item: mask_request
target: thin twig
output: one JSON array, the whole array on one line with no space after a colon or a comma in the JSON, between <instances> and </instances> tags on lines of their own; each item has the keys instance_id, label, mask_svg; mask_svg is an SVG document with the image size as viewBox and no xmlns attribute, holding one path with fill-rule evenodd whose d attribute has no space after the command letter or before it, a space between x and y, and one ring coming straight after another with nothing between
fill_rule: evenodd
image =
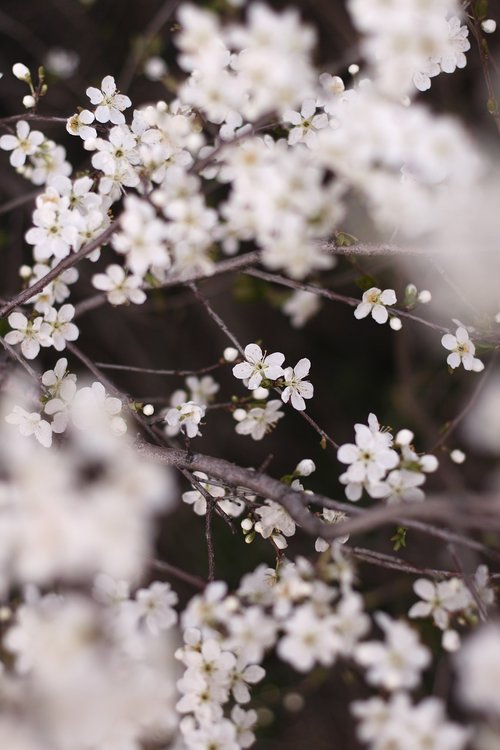
<instances>
[{"instance_id":1,"label":"thin twig","mask_svg":"<svg viewBox=\"0 0 500 750\"><path fill-rule=\"evenodd\" d=\"M140 38L140 43L142 48L139 55L132 45L131 49L122 71L118 79L118 85L121 91L126 92L131 84L138 67L144 58L144 55L150 43L157 35L172 16L180 4L182 0L166 0L147 26Z\"/></svg>"},{"instance_id":2,"label":"thin twig","mask_svg":"<svg viewBox=\"0 0 500 750\"><path fill-rule=\"evenodd\" d=\"M184 275L173 275L157 286L151 287L141 287L146 293L150 293L160 289L164 289L187 284L193 281L208 280L222 274L239 271L247 266L257 263L260 258L260 251L253 251L246 254L225 259L217 263L209 274L200 272L187 277ZM106 293L102 294L97 294L75 305L75 317L78 317L105 304L107 300Z\"/></svg>"},{"instance_id":3,"label":"thin twig","mask_svg":"<svg viewBox=\"0 0 500 750\"><path fill-rule=\"evenodd\" d=\"M7 213L15 209L32 201L40 194L41 190L40 189L24 194L13 199L0 206L0 215Z\"/></svg>"},{"instance_id":4,"label":"thin twig","mask_svg":"<svg viewBox=\"0 0 500 750\"><path fill-rule=\"evenodd\" d=\"M457 576L462 577L461 571L451 571L439 569L425 568L416 566L400 558L360 547L347 548L354 557L364 562L385 568L416 575L427 576L437 578L449 578Z\"/></svg>"},{"instance_id":5,"label":"thin twig","mask_svg":"<svg viewBox=\"0 0 500 750\"><path fill-rule=\"evenodd\" d=\"M244 349L237 338L229 329L221 318L212 307L209 302L199 290L197 286L194 282L187 284L198 300L205 308L210 316L226 336L234 345L238 350L243 357L244 355Z\"/></svg>"},{"instance_id":6,"label":"thin twig","mask_svg":"<svg viewBox=\"0 0 500 750\"><path fill-rule=\"evenodd\" d=\"M445 443L448 438L456 429L465 417L476 403L485 386L493 373L496 369L496 362L498 358L498 350L495 350L488 367L485 373L479 380L471 396L456 417L449 422L446 428L431 448L431 452L435 452L439 447Z\"/></svg>"},{"instance_id":7,"label":"thin twig","mask_svg":"<svg viewBox=\"0 0 500 750\"><path fill-rule=\"evenodd\" d=\"M84 245L75 253L73 253L64 258L55 266L33 284L19 293L0 309L0 318L4 317L17 307L27 302L44 289L50 281L56 278L65 270L75 265L97 248L106 243L115 231L118 225L118 220L116 219L100 234L88 243Z\"/></svg>"},{"instance_id":8,"label":"thin twig","mask_svg":"<svg viewBox=\"0 0 500 750\"><path fill-rule=\"evenodd\" d=\"M179 568L169 563L156 559L150 560L150 565L157 570L173 576L198 589L202 590L206 587L207 581L197 576L190 574Z\"/></svg>"},{"instance_id":9,"label":"thin twig","mask_svg":"<svg viewBox=\"0 0 500 750\"><path fill-rule=\"evenodd\" d=\"M251 276L294 289L310 292L317 295L355 307L359 305L360 301L359 299L340 294L324 288L305 283L292 280L277 274L272 274L252 268L247 268L244 273ZM391 306L390 310L398 315L409 319L441 332L449 333L450 329L431 322L405 311Z\"/></svg>"},{"instance_id":10,"label":"thin twig","mask_svg":"<svg viewBox=\"0 0 500 750\"><path fill-rule=\"evenodd\" d=\"M185 376L206 374L219 368L225 363L220 361L216 363L196 370L171 370L147 368L125 365L114 364L97 362L96 365L102 369L107 370L114 370L139 373L156 375L161 376Z\"/></svg>"}]
</instances>

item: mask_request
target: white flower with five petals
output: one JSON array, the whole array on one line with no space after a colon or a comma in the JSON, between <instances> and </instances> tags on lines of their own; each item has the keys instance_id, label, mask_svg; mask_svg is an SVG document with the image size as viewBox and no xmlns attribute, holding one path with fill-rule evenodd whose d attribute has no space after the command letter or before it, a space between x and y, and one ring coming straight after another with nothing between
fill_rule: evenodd
<instances>
[{"instance_id":1,"label":"white flower with five petals","mask_svg":"<svg viewBox=\"0 0 500 750\"><path fill-rule=\"evenodd\" d=\"M18 425L21 435L25 436L34 435L40 444L47 448L51 446L52 440L52 430L50 425L47 421L42 419L40 414L34 412L30 413L19 406L15 406L12 412L4 418L10 424Z\"/></svg>"},{"instance_id":2,"label":"white flower with five petals","mask_svg":"<svg viewBox=\"0 0 500 750\"><path fill-rule=\"evenodd\" d=\"M275 380L283 376L284 372L281 366L285 357L280 351L266 356L258 345L254 344L248 344L245 348L245 357L247 361L233 366L233 375L237 378L246 381L247 387L251 390L257 389L264 378L271 380Z\"/></svg>"},{"instance_id":3,"label":"white flower with five petals","mask_svg":"<svg viewBox=\"0 0 500 750\"><path fill-rule=\"evenodd\" d=\"M362 302L355 308L354 315L358 320L368 316L371 313L372 318L379 324L385 323L388 319L388 313L386 306L394 305L397 301L395 292L391 289L381 290L375 286L363 293Z\"/></svg>"},{"instance_id":4,"label":"white flower with five petals","mask_svg":"<svg viewBox=\"0 0 500 750\"><path fill-rule=\"evenodd\" d=\"M361 497L363 483L371 484L380 482L389 470L394 469L399 463L398 453L391 448L392 442L392 436L387 432L381 431L375 414L370 414L368 420L368 426L361 424L355 424L356 433L355 444L345 444L340 447L337 453L337 457L340 462L348 465L348 469L339 479L347 485L346 493L349 500L356 501Z\"/></svg>"},{"instance_id":5,"label":"white flower with five petals","mask_svg":"<svg viewBox=\"0 0 500 750\"><path fill-rule=\"evenodd\" d=\"M314 391L313 385L310 382L302 380L309 374L311 363L309 359L303 357L294 368L289 367L284 370L284 379L285 387L281 395L282 400L285 404L291 399L292 406L297 410L301 411L305 410L306 406L304 399L312 398Z\"/></svg>"},{"instance_id":6,"label":"white flower with five petals","mask_svg":"<svg viewBox=\"0 0 500 750\"><path fill-rule=\"evenodd\" d=\"M95 112L95 118L98 122L103 123L110 121L116 125L125 124L125 118L122 111L131 106L131 101L128 96L123 95L117 92L115 81L113 77L109 75L102 79L100 90L94 87L87 88L86 92L92 104L97 106Z\"/></svg>"},{"instance_id":7,"label":"white flower with five petals","mask_svg":"<svg viewBox=\"0 0 500 750\"><path fill-rule=\"evenodd\" d=\"M29 320L22 313L16 312L12 312L8 319L9 324L13 330L6 334L5 339L6 343L11 345L20 343L22 354L28 359L35 359L39 352L41 346L51 346L52 340L44 324L41 315L33 320Z\"/></svg>"},{"instance_id":8,"label":"white flower with five petals","mask_svg":"<svg viewBox=\"0 0 500 750\"><path fill-rule=\"evenodd\" d=\"M17 168L22 167L25 163L27 157L36 153L44 139L44 135L39 131L30 131L29 125L26 121L22 120L16 124L16 136L10 134L4 135L0 138L0 149L12 152L9 160L11 165Z\"/></svg>"},{"instance_id":9,"label":"white flower with five petals","mask_svg":"<svg viewBox=\"0 0 500 750\"><path fill-rule=\"evenodd\" d=\"M130 302L137 304L142 304L146 299L146 293L140 288L143 282L142 276L133 274L127 275L123 267L117 264L111 264L107 268L105 273L95 274L92 278L92 284L95 288L106 292L108 301L113 305L121 305Z\"/></svg>"},{"instance_id":10,"label":"white flower with five petals","mask_svg":"<svg viewBox=\"0 0 500 750\"><path fill-rule=\"evenodd\" d=\"M484 364L474 356L475 352L475 347L469 336L468 330L461 326L456 329L456 335L446 334L442 337L441 342L444 348L451 351L447 358L447 363L452 369L458 368L461 362L465 370L479 372L484 369Z\"/></svg>"}]
</instances>

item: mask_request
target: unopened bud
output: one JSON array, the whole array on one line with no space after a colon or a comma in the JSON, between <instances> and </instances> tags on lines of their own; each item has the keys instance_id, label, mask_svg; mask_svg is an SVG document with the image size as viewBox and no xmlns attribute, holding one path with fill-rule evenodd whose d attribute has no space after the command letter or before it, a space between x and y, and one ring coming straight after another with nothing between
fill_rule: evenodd
<instances>
[{"instance_id":1,"label":"unopened bud","mask_svg":"<svg viewBox=\"0 0 500 750\"><path fill-rule=\"evenodd\" d=\"M389 323L390 326L393 330L398 331L402 329L402 323L400 319L396 317L391 317Z\"/></svg>"},{"instance_id":2,"label":"unopened bud","mask_svg":"<svg viewBox=\"0 0 500 750\"><path fill-rule=\"evenodd\" d=\"M481 24L482 31L489 34L494 33L496 30L496 21L493 19L485 19Z\"/></svg>"},{"instance_id":3,"label":"unopened bud","mask_svg":"<svg viewBox=\"0 0 500 750\"><path fill-rule=\"evenodd\" d=\"M395 440L396 444L401 446L405 446L410 445L414 438L414 434L411 430L405 429L401 429L397 434Z\"/></svg>"},{"instance_id":4,"label":"unopened bud","mask_svg":"<svg viewBox=\"0 0 500 750\"><path fill-rule=\"evenodd\" d=\"M258 387L258 388L252 391L252 396L257 400L266 400L269 395L269 390L265 388L261 387Z\"/></svg>"},{"instance_id":5,"label":"unopened bud","mask_svg":"<svg viewBox=\"0 0 500 750\"><path fill-rule=\"evenodd\" d=\"M27 66L21 63L15 63L12 68L12 73L13 71L14 76L20 80L28 82L31 80L31 75L30 71Z\"/></svg>"},{"instance_id":6,"label":"unopened bud","mask_svg":"<svg viewBox=\"0 0 500 750\"><path fill-rule=\"evenodd\" d=\"M144 415L147 416L152 416L154 413L154 406L151 404L145 404L142 410Z\"/></svg>"},{"instance_id":7,"label":"unopened bud","mask_svg":"<svg viewBox=\"0 0 500 750\"><path fill-rule=\"evenodd\" d=\"M428 290L422 290L418 295L418 301L423 304L426 304L430 302L432 298L431 292Z\"/></svg>"},{"instance_id":8,"label":"unopened bud","mask_svg":"<svg viewBox=\"0 0 500 750\"><path fill-rule=\"evenodd\" d=\"M316 469L314 461L310 459L302 459L297 465L293 473L298 476L306 477L312 474Z\"/></svg>"},{"instance_id":9,"label":"unopened bud","mask_svg":"<svg viewBox=\"0 0 500 750\"><path fill-rule=\"evenodd\" d=\"M27 95L23 97L22 101L23 105L26 109L30 109L34 107L36 103L36 102L35 98L31 95Z\"/></svg>"},{"instance_id":10,"label":"unopened bud","mask_svg":"<svg viewBox=\"0 0 500 750\"><path fill-rule=\"evenodd\" d=\"M466 454L462 451L458 449L454 449L456 450L451 451L450 456L451 459L454 463L459 464L463 464L466 459Z\"/></svg>"},{"instance_id":11,"label":"unopened bud","mask_svg":"<svg viewBox=\"0 0 500 750\"><path fill-rule=\"evenodd\" d=\"M234 362L238 357L238 350L233 347L227 347L224 351L223 353L223 357L226 362Z\"/></svg>"}]
</instances>

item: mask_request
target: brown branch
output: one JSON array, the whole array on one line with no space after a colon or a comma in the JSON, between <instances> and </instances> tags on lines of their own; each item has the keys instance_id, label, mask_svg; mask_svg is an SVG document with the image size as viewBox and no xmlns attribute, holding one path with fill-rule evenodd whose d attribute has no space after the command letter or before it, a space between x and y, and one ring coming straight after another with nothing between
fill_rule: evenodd
<instances>
[{"instance_id":1,"label":"brown branch","mask_svg":"<svg viewBox=\"0 0 500 750\"><path fill-rule=\"evenodd\" d=\"M113 370L155 375L162 376L179 376L202 375L213 371L219 368L225 363L220 361L216 363L196 370L173 370L146 368L126 365L104 363L98 362L94 364L100 368L106 370Z\"/></svg>"},{"instance_id":2,"label":"brown branch","mask_svg":"<svg viewBox=\"0 0 500 750\"><path fill-rule=\"evenodd\" d=\"M141 287L146 293L153 292L159 289L164 289L176 286L184 285L201 280L209 280L214 277L225 273L229 273L239 271L248 266L259 262L260 258L260 251L253 251L246 254L225 259L215 264L211 274L201 273L194 274L188 277L180 275L173 275L157 286L151 287ZM87 312L97 308L106 303L107 299L106 294L97 294L79 303L75 307L75 317L78 317Z\"/></svg>"},{"instance_id":3,"label":"brown branch","mask_svg":"<svg viewBox=\"0 0 500 750\"><path fill-rule=\"evenodd\" d=\"M439 569L425 568L416 566L400 558L360 547L353 547L348 550L354 557L366 563L389 569L397 570L406 573L437 578L463 577L461 571L451 571Z\"/></svg>"},{"instance_id":4,"label":"brown branch","mask_svg":"<svg viewBox=\"0 0 500 750\"><path fill-rule=\"evenodd\" d=\"M150 561L151 567L181 580L197 589L203 590L207 584L207 581L197 576L188 573L178 567L164 561L154 559Z\"/></svg>"},{"instance_id":5,"label":"brown branch","mask_svg":"<svg viewBox=\"0 0 500 750\"><path fill-rule=\"evenodd\" d=\"M243 271L248 275L294 289L310 292L333 301L337 301L354 307L358 306L361 300L357 298L339 294L327 289L309 284L292 280L277 274L272 274L252 268ZM431 322L406 311L391 306L390 310L399 316L404 317L424 325L438 331L448 333L450 329Z\"/></svg>"},{"instance_id":6,"label":"brown branch","mask_svg":"<svg viewBox=\"0 0 500 750\"><path fill-rule=\"evenodd\" d=\"M65 270L75 265L97 248L107 242L117 228L118 224L118 219L116 219L100 234L91 241L80 248L76 253L72 253L61 260L58 264L32 285L28 287L19 293L0 309L0 318L7 316L13 310L17 307L27 302L44 289L50 281L56 278Z\"/></svg>"},{"instance_id":7,"label":"brown branch","mask_svg":"<svg viewBox=\"0 0 500 750\"><path fill-rule=\"evenodd\" d=\"M220 329L239 351L242 356L244 356L244 349L243 347L237 338L230 330L223 320L213 308L208 300L200 291L195 283L191 281L188 285L197 299L206 309L209 315Z\"/></svg>"},{"instance_id":8,"label":"brown branch","mask_svg":"<svg viewBox=\"0 0 500 750\"><path fill-rule=\"evenodd\" d=\"M279 503L305 532L330 541L348 534L355 534L371 531L381 526L397 523L405 525L413 519L431 519L454 523L467 528L480 528L492 530L500 529L500 504L497 498L472 497L458 517L453 503L445 500L435 500L412 504L380 506L367 509L358 509L355 517L327 527L307 510L307 505L312 503L350 513L356 512L352 506L334 501L317 493L311 495L294 490L277 480L258 472L243 468L222 459L185 451L154 446L139 440L137 446L138 452L168 465L202 471L211 476L237 486L243 486L261 496Z\"/></svg>"}]
</instances>

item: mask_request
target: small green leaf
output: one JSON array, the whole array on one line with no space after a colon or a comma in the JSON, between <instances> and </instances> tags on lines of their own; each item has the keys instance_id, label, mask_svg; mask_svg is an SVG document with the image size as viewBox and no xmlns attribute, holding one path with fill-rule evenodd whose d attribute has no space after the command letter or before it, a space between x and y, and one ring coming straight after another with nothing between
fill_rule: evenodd
<instances>
[{"instance_id":1,"label":"small green leaf","mask_svg":"<svg viewBox=\"0 0 500 750\"><path fill-rule=\"evenodd\" d=\"M488 99L487 104L487 108L489 113L493 115L498 113L498 107L497 100L493 97L492 97Z\"/></svg>"},{"instance_id":2,"label":"small green leaf","mask_svg":"<svg viewBox=\"0 0 500 750\"><path fill-rule=\"evenodd\" d=\"M395 535L389 540L393 543L393 550L396 552L401 549L406 547L406 537L407 529L401 526L397 528Z\"/></svg>"},{"instance_id":3,"label":"small green leaf","mask_svg":"<svg viewBox=\"0 0 500 750\"><path fill-rule=\"evenodd\" d=\"M363 291L366 291L372 288L377 286L376 279L369 275L365 275L355 280L355 285Z\"/></svg>"}]
</instances>

